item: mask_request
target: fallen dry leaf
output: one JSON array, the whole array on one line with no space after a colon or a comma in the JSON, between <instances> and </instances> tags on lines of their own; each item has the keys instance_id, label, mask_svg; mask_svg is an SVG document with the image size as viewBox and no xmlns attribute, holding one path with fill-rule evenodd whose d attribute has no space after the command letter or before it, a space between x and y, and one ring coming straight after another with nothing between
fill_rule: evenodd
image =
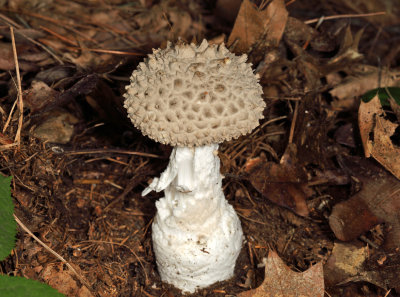
<instances>
[{"instance_id":1,"label":"fallen dry leaf","mask_svg":"<svg viewBox=\"0 0 400 297\"><path fill-rule=\"evenodd\" d=\"M400 71L391 70L393 71L387 70L382 71L378 68L369 66L363 67L365 65L358 65L358 67L354 67L355 71L354 75L349 76L342 82L334 87L330 92L332 96L340 100L357 97L362 95L368 91L381 86L393 86L400 81Z\"/></svg>"},{"instance_id":2,"label":"fallen dry leaf","mask_svg":"<svg viewBox=\"0 0 400 297\"><path fill-rule=\"evenodd\" d=\"M364 30L365 29L361 29L353 36L351 31L350 26L347 26L345 30L341 42L339 52L327 63L331 65L334 64L338 64L344 61L348 63L353 61L358 60L363 56L358 51L359 43Z\"/></svg>"},{"instance_id":3,"label":"fallen dry leaf","mask_svg":"<svg viewBox=\"0 0 400 297\"><path fill-rule=\"evenodd\" d=\"M335 205L329 218L329 224L335 235L339 239L345 241L353 240L379 223L385 222L387 227L388 232L385 237L385 246L388 248L400 248L400 181L370 160L353 157L341 157L339 162L343 168L349 172L349 174L362 183L362 189L348 200L339 203Z\"/></svg>"},{"instance_id":4,"label":"fallen dry leaf","mask_svg":"<svg viewBox=\"0 0 400 297\"><path fill-rule=\"evenodd\" d=\"M273 0L265 10L261 10L255 6L250 0L244 0L241 6L233 28L228 40L228 45L232 45L237 39L238 41L235 47L235 51L243 53L254 47L254 45L262 40L264 44L263 48L270 46L276 46L278 45L284 31L288 15L284 2L281 0Z\"/></svg>"},{"instance_id":5,"label":"fallen dry leaf","mask_svg":"<svg viewBox=\"0 0 400 297\"><path fill-rule=\"evenodd\" d=\"M310 213L306 203L307 196L304 190L307 182L307 176L303 168L298 167L295 145L291 145L289 145L279 164L261 159L251 159L246 162L245 169L247 173L249 173L248 179L257 191L261 193L265 197L271 201L279 205L287 208L293 211L300 216L306 216Z\"/></svg>"},{"instance_id":6,"label":"fallen dry leaf","mask_svg":"<svg viewBox=\"0 0 400 297\"><path fill-rule=\"evenodd\" d=\"M325 284L328 287L343 285L356 282L369 282L388 291L391 288L399 289L400 283L398 276L400 272L400 258L397 252L386 252L382 250L370 252L367 246L361 246L361 242L345 243L335 242L331 255L323 267Z\"/></svg>"},{"instance_id":7,"label":"fallen dry leaf","mask_svg":"<svg viewBox=\"0 0 400 297\"><path fill-rule=\"evenodd\" d=\"M237 295L239 297L324 297L324 280L322 263L318 263L304 272L296 272L291 270L280 258L275 251L270 251L267 259L264 259L265 267L265 277L263 283L256 289L243 292Z\"/></svg>"},{"instance_id":8,"label":"fallen dry leaf","mask_svg":"<svg viewBox=\"0 0 400 297\"><path fill-rule=\"evenodd\" d=\"M364 246L359 247L351 243L335 242L333 248L332 253L324 266L325 285L329 286L333 286L341 282L350 277L355 276L359 274L364 270L363 265L365 261L368 256L368 249Z\"/></svg>"},{"instance_id":9,"label":"fallen dry leaf","mask_svg":"<svg viewBox=\"0 0 400 297\"><path fill-rule=\"evenodd\" d=\"M365 155L367 157L371 156L395 176L400 180L400 147L397 146L392 142L391 137L395 132L398 127L398 124L393 123L385 118L385 114L383 110L377 94L369 103L361 102L358 114L359 128Z\"/></svg>"}]
</instances>

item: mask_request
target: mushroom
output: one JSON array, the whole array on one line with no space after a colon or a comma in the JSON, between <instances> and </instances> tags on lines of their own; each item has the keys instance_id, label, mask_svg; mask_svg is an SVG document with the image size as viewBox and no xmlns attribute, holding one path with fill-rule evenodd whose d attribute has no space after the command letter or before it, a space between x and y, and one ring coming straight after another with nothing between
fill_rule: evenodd
<instances>
[{"instance_id":1,"label":"mushroom","mask_svg":"<svg viewBox=\"0 0 400 297\"><path fill-rule=\"evenodd\" d=\"M158 269L162 281L171 284L185 292L193 293L197 289L206 287L216 282L232 278L236 260L243 244L243 233L239 219L233 208L226 200L222 188L222 178L218 153L218 144L224 141L233 139L250 132L259 124L265 104L262 98L262 90L257 77L252 71L251 64L245 63L247 55L236 56L223 45L209 45L205 39L200 45L182 43L174 45L168 43L167 48L154 50L132 75L125 96L125 107L132 122L144 134L156 141L174 146L168 166L159 178L155 178L142 193L143 197L152 191L164 191L165 196L156 202L157 212L152 225L152 241Z\"/></svg>"}]
</instances>

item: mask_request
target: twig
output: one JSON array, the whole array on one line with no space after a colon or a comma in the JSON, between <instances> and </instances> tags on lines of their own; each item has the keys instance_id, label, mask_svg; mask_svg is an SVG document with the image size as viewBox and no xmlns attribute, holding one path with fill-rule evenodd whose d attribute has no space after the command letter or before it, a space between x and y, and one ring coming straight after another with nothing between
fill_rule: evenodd
<instances>
[{"instance_id":1,"label":"twig","mask_svg":"<svg viewBox=\"0 0 400 297\"><path fill-rule=\"evenodd\" d=\"M20 227L26 232L35 240L53 255L67 266L89 290L91 290L91 287L86 281L64 258L56 252L43 242L37 237L20 221L18 217L14 214L14 218Z\"/></svg>"},{"instance_id":2,"label":"twig","mask_svg":"<svg viewBox=\"0 0 400 297\"><path fill-rule=\"evenodd\" d=\"M123 51L113 50L101 49L91 48L87 48L72 46L74 47L68 47L68 49L75 50L89 51L93 52L104 53L120 55L124 55L141 56L145 56L145 54L140 53Z\"/></svg>"},{"instance_id":3,"label":"twig","mask_svg":"<svg viewBox=\"0 0 400 297\"><path fill-rule=\"evenodd\" d=\"M64 153L67 155L78 155L93 154L114 153L132 155L142 156L144 157L157 158L162 159L163 157L154 154L138 152L126 150L118 149L96 149L88 150L90 149L86 150L66 151L62 150L60 153Z\"/></svg>"},{"instance_id":4,"label":"twig","mask_svg":"<svg viewBox=\"0 0 400 297\"><path fill-rule=\"evenodd\" d=\"M16 48L15 41L14 32L13 27L10 27L10 32L11 36L13 53L15 66L16 70L17 81L18 105L20 114L19 117L18 128L15 137L14 141L19 145L21 140L21 133L23 122L23 104L22 91L20 74L19 70L19 66Z\"/></svg>"},{"instance_id":5,"label":"twig","mask_svg":"<svg viewBox=\"0 0 400 297\"><path fill-rule=\"evenodd\" d=\"M364 17L381 15L385 15L387 13L383 11L380 12L377 12L361 14L347 14L339 15L327 16L323 16L320 18L316 18L305 21L303 22L306 24L311 24L316 23L322 18L325 20L330 20L344 18L353 18Z\"/></svg>"},{"instance_id":6,"label":"twig","mask_svg":"<svg viewBox=\"0 0 400 297\"><path fill-rule=\"evenodd\" d=\"M41 25L39 27L43 30L52 35L69 44L73 46L76 46L77 44L78 43L74 42L67 38L54 31L47 28Z\"/></svg>"},{"instance_id":7,"label":"twig","mask_svg":"<svg viewBox=\"0 0 400 297\"><path fill-rule=\"evenodd\" d=\"M365 242L371 246L375 249L379 249L379 246L375 243L368 239L365 235L362 235L358 238L361 240Z\"/></svg>"},{"instance_id":8,"label":"twig","mask_svg":"<svg viewBox=\"0 0 400 297\"><path fill-rule=\"evenodd\" d=\"M3 132L4 134L7 129L12 117L12 115L17 104L17 100L15 100L11 108L10 112L3 128L2 132ZM14 83L17 89L17 85L16 85L14 80L12 76L12 78Z\"/></svg>"},{"instance_id":9,"label":"twig","mask_svg":"<svg viewBox=\"0 0 400 297\"><path fill-rule=\"evenodd\" d=\"M291 144L293 140L294 132L295 127L298 113L298 101L295 101L295 108L293 118L290 129L290 131L288 143Z\"/></svg>"}]
</instances>

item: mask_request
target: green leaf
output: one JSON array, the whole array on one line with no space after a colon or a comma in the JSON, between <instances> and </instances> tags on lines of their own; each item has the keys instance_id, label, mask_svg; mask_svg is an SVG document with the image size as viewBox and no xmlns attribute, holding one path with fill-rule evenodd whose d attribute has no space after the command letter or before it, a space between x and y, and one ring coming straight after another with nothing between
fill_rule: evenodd
<instances>
[{"instance_id":1,"label":"green leaf","mask_svg":"<svg viewBox=\"0 0 400 297\"><path fill-rule=\"evenodd\" d=\"M380 100L382 106L390 106L389 99L390 98L392 97L399 106L400 104L400 88L396 87L388 87L384 88L378 88L371 90L367 92L361 96L361 100L366 103L370 101L371 99L377 95Z\"/></svg>"},{"instance_id":2,"label":"green leaf","mask_svg":"<svg viewBox=\"0 0 400 297\"><path fill-rule=\"evenodd\" d=\"M4 177L0 175L0 261L4 260L8 256L15 245L16 227L16 223L13 217L13 211L14 207L13 202L11 196L10 185L12 177Z\"/></svg>"},{"instance_id":3,"label":"green leaf","mask_svg":"<svg viewBox=\"0 0 400 297\"><path fill-rule=\"evenodd\" d=\"M3 297L63 297L64 295L60 293L56 290L46 284L33 280L28 279L21 277L15 277L0 275L0 296Z\"/></svg>"}]
</instances>

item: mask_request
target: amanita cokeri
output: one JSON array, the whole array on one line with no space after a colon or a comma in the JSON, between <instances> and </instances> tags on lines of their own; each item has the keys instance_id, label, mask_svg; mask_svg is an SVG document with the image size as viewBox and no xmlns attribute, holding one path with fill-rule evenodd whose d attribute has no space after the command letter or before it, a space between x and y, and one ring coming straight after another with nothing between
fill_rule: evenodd
<instances>
[{"instance_id":1,"label":"amanita cokeri","mask_svg":"<svg viewBox=\"0 0 400 297\"><path fill-rule=\"evenodd\" d=\"M156 49L133 73L125 96L125 106L132 122L144 134L156 141L174 146L167 169L144 190L142 196L152 191L164 191L165 196L156 202L157 212L152 227L152 239L158 270L162 280L186 292L193 293L196 289L206 287L216 282L232 278L236 260L242 247L243 233L239 219L232 206L226 201L222 188L222 178L217 150L218 143L238 137L251 131L259 124L265 104L261 96L262 90L257 77L253 72L250 64L246 63L246 55L236 56L223 45L210 45L204 40L200 45L190 44L168 44L166 49Z\"/></svg>"}]
</instances>

